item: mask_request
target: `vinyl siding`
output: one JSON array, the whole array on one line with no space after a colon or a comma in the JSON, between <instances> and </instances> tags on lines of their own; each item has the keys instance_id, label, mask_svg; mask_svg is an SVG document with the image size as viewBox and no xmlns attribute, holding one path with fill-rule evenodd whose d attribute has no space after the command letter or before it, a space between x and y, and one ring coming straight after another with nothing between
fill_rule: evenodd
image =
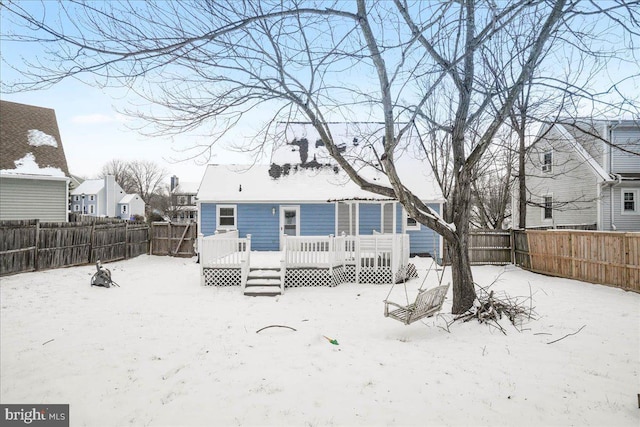
<instances>
[{"instance_id":1,"label":"vinyl siding","mask_svg":"<svg viewBox=\"0 0 640 427\"><path fill-rule=\"evenodd\" d=\"M263 251L279 251L279 206L276 204L262 204L254 203L252 204L237 204L237 226L240 237L245 237L249 234L252 234L251 243L252 250ZM275 214L272 213L275 207Z\"/></svg>"},{"instance_id":2,"label":"vinyl siding","mask_svg":"<svg viewBox=\"0 0 640 427\"><path fill-rule=\"evenodd\" d=\"M640 173L640 156L636 155L617 149L613 146L611 153L611 172L616 173ZM619 146L634 153L640 153L640 128L614 128L611 133L612 141L614 145Z\"/></svg>"},{"instance_id":3,"label":"vinyl siding","mask_svg":"<svg viewBox=\"0 0 640 427\"><path fill-rule=\"evenodd\" d=\"M67 185L66 181L10 178L0 177L0 220L13 220L36 219L49 222L67 222Z\"/></svg>"},{"instance_id":4,"label":"vinyl siding","mask_svg":"<svg viewBox=\"0 0 640 427\"><path fill-rule=\"evenodd\" d=\"M407 233L410 237L410 252L415 254L418 253L428 253L437 258L441 258L440 249L440 236L434 231L423 225L421 225L419 230L407 230ZM441 213L441 205L432 203L427 205L438 213Z\"/></svg>"},{"instance_id":5,"label":"vinyl siding","mask_svg":"<svg viewBox=\"0 0 640 427\"><path fill-rule=\"evenodd\" d=\"M302 236L327 236L335 233L335 205L332 203L324 203L322 204L301 204L300 207L300 232Z\"/></svg>"},{"instance_id":6,"label":"vinyl siding","mask_svg":"<svg viewBox=\"0 0 640 427\"><path fill-rule=\"evenodd\" d=\"M248 233L252 235L252 249L259 251L279 251L279 216L280 204L260 203L238 203L237 208L237 227L240 237L246 237ZM302 236L317 235L327 236L335 232L335 221L334 204L300 204L300 232ZM203 236L215 234L216 224L216 203L202 203L201 208L201 224ZM295 205L287 203L287 206Z\"/></svg>"},{"instance_id":7,"label":"vinyl siding","mask_svg":"<svg viewBox=\"0 0 640 427\"><path fill-rule=\"evenodd\" d=\"M595 224L597 220L597 191L598 179L593 170L567 142L561 139L554 127L547 135L548 140L541 140L533 149L529 151L526 166L528 198L530 203L543 204L544 197L548 195L552 196L554 209L552 219L543 219L543 207L528 205L527 210L527 227L587 224ZM542 161L543 153L552 150L552 172L542 172Z\"/></svg>"},{"instance_id":8,"label":"vinyl siding","mask_svg":"<svg viewBox=\"0 0 640 427\"><path fill-rule=\"evenodd\" d=\"M381 233L381 209L379 203L360 203L359 208L359 234L364 235L372 235L374 230Z\"/></svg>"},{"instance_id":9,"label":"vinyl siding","mask_svg":"<svg viewBox=\"0 0 640 427\"><path fill-rule=\"evenodd\" d=\"M216 204L212 203L202 203L200 206L200 219L201 233L206 237L214 234L216 229Z\"/></svg>"},{"instance_id":10,"label":"vinyl siding","mask_svg":"<svg viewBox=\"0 0 640 427\"><path fill-rule=\"evenodd\" d=\"M617 231L640 231L640 214L622 214L622 194L624 189L632 189L637 190L640 194L640 184L623 184L612 187L604 187L602 197L602 231L613 231L611 223L611 214L613 210L613 225L615 225ZM611 196L613 193L613 209L611 209Z\"/></svg>"}]
</instances>

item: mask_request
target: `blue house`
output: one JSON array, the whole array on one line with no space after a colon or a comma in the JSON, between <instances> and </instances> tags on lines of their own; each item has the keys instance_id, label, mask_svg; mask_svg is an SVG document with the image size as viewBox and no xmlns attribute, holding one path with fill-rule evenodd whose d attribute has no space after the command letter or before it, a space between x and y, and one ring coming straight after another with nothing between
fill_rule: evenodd
<instances>
[{"instance_id":1,"label":"blue house","mask_svg":"<svg viewBox=\"0 0 640 427\"><path fill-rule=\"evenodd\" d=\"M299 165L289 167L274 174L273 166L208 165L197 196L199 230L204 237L235 230L241 238L251 235L251 249L255 251L282 251L284 236L360 236L380 234L407 234L410 239L410 254L428 254L440 258L442 250L442 241L439 235L409 217L397 201L362 190L337 168L306 168ZM442 212L443 201L432 181L414 169L404 181L421 199L438 212ZM372 175L372 180L385 180L387 177Z\"/></svg>"},{"instance_id":2,"label":"blue house","mask_svg":"<svg viewBox=\"0 0 640 427\"><path fill-rule=\"evenodd\" d=\"M288 287L311 286L335 286L341 283L394 283L412 276L415 272L409 262L410 255L430 255L440 259L442 251L442 237L409 217L397 200L365 191L354 184L329 154L315 128L309 122L282 122L273 142L274 147L269 166L208 165L197 195L200 255L203 284L221 286L240 285L246 295L279 295ZM376 147L380 147L384 128L380 123L330 123L332 141L364 178L390 187L388 179L382 172ZM404 185L435 211L442 212L443 200L439 188L431 177L429 167L405 154L420 145L407 132L394 163ZM272 258L267 264L259 261L267 256Z\"/></svg>"}]
</instances>

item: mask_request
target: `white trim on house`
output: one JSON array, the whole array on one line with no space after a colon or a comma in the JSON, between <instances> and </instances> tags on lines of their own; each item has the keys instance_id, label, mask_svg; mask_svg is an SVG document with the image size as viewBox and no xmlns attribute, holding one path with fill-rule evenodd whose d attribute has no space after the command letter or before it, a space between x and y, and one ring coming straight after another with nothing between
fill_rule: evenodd
<instances>
[{"instance_id":1,"label":"white trim on house","mask_svg":"<svg viewBox=\"0 0 640 427\"><path fill-rule=\"evenodd\" d=\"M414 231L421 230L421 224L416 220L409 216L408 212L403 208L403 229L406 231ZM411 220L412 224L410 225L409 220Z\"/></svg>"},{"instance_id":2,"label":"white trim on house","mask_svg":"<svg viewBox=\"0 0 640 427\"><path fill-rule=\"evenodd\" d=\"M285 234L288 236L300 236L301 212L300 205L280 205L279 210L279 246L280 250L284 250L284 244ZM295 212L295 234L286 234L285 229L287 225L286 222L286 216L285 212L290 211Z\"/></svg>"},{"instance_id":3,"label":"white trim on house","mask_svg":"<svg viewBox=\"0 0 640 427\"><path fill-rule=\"evenodd\" d=\"M237 229L237 205L233 204L216 204L216 229L225 230L233 230ZM221 209L228 209L233 208L233 225L222 225L220 220L222 215L220 213ZM225 216L225 218L229 218L231 216Z\"/></svg>"},{"instance_id":4,"label":"white trim on house","mask_svg":"<svg viewBox=\"0 0 640 427\"><path fill-rule=\"evenodd\" d=\"M610 175L606 171L575 139L566 129L562 124L558 123L555 125L564 138L565 138L576 152L588 163L598 176L600 178L604 181L611 182L612 180Z\"/></svg>"},{"instance_id":5,"label":"white trim on house","mask_svg":"<svg viewBox=\"0 0 640 427\"><path fill-rule=\"evenodd\" d=\"M621 215L640 215L640 188L621 188ZM635 208L631 211L625 210L625 198L626 194L631 194L632 198L631 202L632 202Z\"/></svg>"}]
</instances>

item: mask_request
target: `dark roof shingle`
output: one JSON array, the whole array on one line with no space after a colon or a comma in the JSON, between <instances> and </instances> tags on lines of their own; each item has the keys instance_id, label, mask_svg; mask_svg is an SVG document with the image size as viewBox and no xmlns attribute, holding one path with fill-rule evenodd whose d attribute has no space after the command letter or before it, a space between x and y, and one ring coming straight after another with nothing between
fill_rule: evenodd
<instances>
[{"instance_id":1,"label":"dark roof shingle","mask_svg":"<svg viewBox=\"0 0 640 427\"><path fill-rule=\"evenodd\" d=\"M1 100L0 105L0 170L16 169L15 161L24 157L31 152L40 168L50 167L57 168L63 171L65 175L70 176L54 109L45 108ZM37 130L54 137L57 143L57 147L45 144L41 145L30 145L28 136L30 130Z\"/></svg>"}]
</instances>

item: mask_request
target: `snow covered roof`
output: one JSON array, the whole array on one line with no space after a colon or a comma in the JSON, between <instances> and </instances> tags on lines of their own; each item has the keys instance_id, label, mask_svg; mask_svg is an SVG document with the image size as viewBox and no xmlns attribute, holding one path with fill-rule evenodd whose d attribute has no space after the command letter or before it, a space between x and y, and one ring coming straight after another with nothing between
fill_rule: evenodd
<instances>
[{"instance_id":1,"label":"snow covered roof","mask_svg":"<svg viewBox=\"0 0 640 427\"><path fill-rule=\"evenodd\" d=\"M5 101L0 101L0 164L0 173L5 174L38 175L63 177L69 175L69 173L56 118L55 111L51 109Z\"/></svg>"},{"instance_id":2,"label":"snow covered roof","mask_svg":"<svg viewBox=\"0 0 640 427\"><path fill-rule=\"evenodd\" d=\"M92 194L97 194L103 189L105 184L104 179L92 179L90 180L86 180L79 185L78 187L71 191L71 195Z\"/></svg>"},{"instance_id":3,"label":"snow covered roof","mask_svg":"<svg viewBox=\"0 0 640 427\"><path fill-rule=\"evenodd\" d=\"M122 204L126 204L131 203L131 202L140 197L136 194L126 194L118 203Z\"/></svg>"},{"instance_id":4,"label":"snow covered roof","mask_svg":"<svg viewBox=\"0 0 640 427\"><path fill-rule=\"evenodd\" d=\"M197 194L199 186L200 186L200 182L180 182L176 188L171 192L174 194Z\"/></svg>"},{"instance_id":5,"label":"snow covered roof","mask_svg":"<svg viewBox=\"0 0 640 427\"><path fill-rule=\"evenodd\" d=\"M270 166L262 165L247 166L237 165L208 165L197 195L199 201L214 202L322 202L330 200L384 200L389 198L362 190L348 178L344 172L338 169L337 174L332 168L310 168L292 167L287 174L275 179L269 175ZM406 186L424 201L440 201L442 197L433 180L416 168L406 168L401 177ZM370 180L388 186L388 179L383 174L367 173Z\"/></svg>"}]
</instances>

